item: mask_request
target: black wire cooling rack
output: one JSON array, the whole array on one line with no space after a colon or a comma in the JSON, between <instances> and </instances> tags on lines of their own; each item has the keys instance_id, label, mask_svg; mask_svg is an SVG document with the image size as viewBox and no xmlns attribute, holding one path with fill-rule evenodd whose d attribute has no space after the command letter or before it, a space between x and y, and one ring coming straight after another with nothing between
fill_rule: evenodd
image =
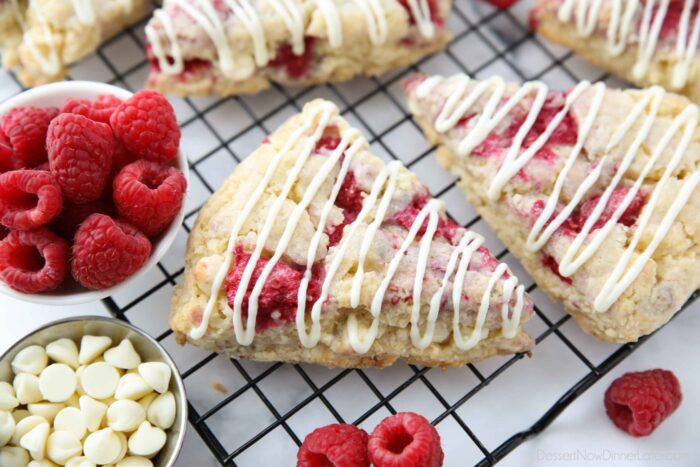
<instances>
[{"instance_id":1,"label":"black wire cooling rack","mask_svg":"<svg viewBox=\"0 0 700 467\"><path fill-rule=\"evenodd\" d=\"M280 465L264 459L273 451L278 459L292 459L304 436L318 425L335 422L354 423L370 430L383 416L405 410L417 411L430 418L440 432L446 452L446 465L493 465L526 440L544 430L566 407L652 336L621 346L601 343L583 334L561 307L549 302L463 199L453 177L441 170L430 156L433 152L405 108L399 82L415 70L446 75L462 71L479 78L496 74L518 81L541 79L558 88L565 88L582 79L611 81L608 76L557 47L545 43L527 32L527 11L532 3L525 0L509 11L500 11L479 0L456 0L447 26L456 34L448 49L410 68L384 76L299 89L274 88L258 96L222 99L216 98L171 99L183 129L183 144L190 160L191 176L185 222L172 250L138 287L102 301L115 317L138 325L153 335L170 351L180 368L189 394L189 421L221 465ZM308 365L268 364L231 360L190 347L178 347L166 325L170 293L183 274L184 243L200 206L230 172L270 132L313 97L327 97L338 104L344 116L363 131L376 153L388 160L399 159L419 174L434 195L447 201L449 214L463 225L486 234L488 246L511 265L535 299L535 316L525 327L537 341L532 358L522 354L497 358L446 372L399 363L385 370L328 370ZM72 68L71 79L95 79L137 90L144 85L148 64L143 55L145 20L102 45L97 54ZM11 73L0 76L0 92L5 98L23 89ZM507 424L499 417L505 410L515 414Z\"/></svg>"}]
</instances>

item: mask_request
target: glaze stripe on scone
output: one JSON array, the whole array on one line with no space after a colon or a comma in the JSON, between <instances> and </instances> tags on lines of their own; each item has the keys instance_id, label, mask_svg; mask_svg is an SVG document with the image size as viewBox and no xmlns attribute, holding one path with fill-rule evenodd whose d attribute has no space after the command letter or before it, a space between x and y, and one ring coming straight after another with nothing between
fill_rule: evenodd
<instances>
[{"instance_id":1,"label":"glaze stripe on scone","mask_svg":"<svg viewBox=\"0 0 700 467\"><path fill-rule=\"evenodd\" d=\"M101 43L142 17L149 2L145 0L88 1L84 0L0 0L0 48L3 58L3 67L7 69L17 68L19 78L25 86L32 86L65 79L69 66L95 51Z\"/></svg>"},{"instance_id":2,"label":"glaze stripe on scone","mask_svg":"<svg viewBox=\"0 0 700 467\"><path fill-rule=\"evenodd\" d=\"M272 81L290 85L304 85L349 79L358 74L378 74L413 63L426 55L444 48L452 36L443 26L450 11L450 0L221 0L165 0L162 8L157 10L146 28L147 50L151 63L148 85L159 90L184 95L207 95L213 93L228 95L257 92L270 86Z\"/></svg>"},{"instance_id":3,"label":"glaze stripe on scone","mask_svg":"<svg viewBox=\"0 0 700 467\"><path fill-rule=\"evenodd\" d=\"M537 0L531 14L531 28L552 41L567 47L582 55L585 59L629 81L643 87L657 84L686 96L700 104L700 57L698 48L700 36L699 0Z\"/></svg>"},{"instance_id":4,"label":"glaze stripe on scone","mask_svg":"<svg viewBox=\"0 0 700 467\"><path fill-rule=\"evenodd\" d=\"M699 108L685 98L654 87L644 90L616 90L583 81L567 92L551 91L542 82L508 83L497 77L478 82L462 74L447 78L416 75L405 82L409 105L432 143L439 144L438 159L443 165L461 178L460 185L476 208L547 294L562 302L584 330L601 339L617 342L633 341L665 324L700 285L700 219L697 214L700 203L700 170Z\"/></svg>"},{"instance_id":5,"label":"glaze stripe on scone","mask_svg":"<svg viewBox=\"0 0 700 467\"><path fill-rule=\"evenodd\" d=\"M367 141L338 114L338 109L328 101L316 100L306 105L302 113L290 119L242 163L202 209L188 242L184 282L174 290L170 323L180 342L187 340L196 345L232 356L268 361L315 362L331 367L387 366L399 359L430 366L455 366L496 355L530 350L533 343L521 326L532 314L532 302L507 268L490 255L481 236L460 227L445 215L443 202L432 198L416 176L396 161L386 164L370 153Z\"/></svg>"}]
</instances>

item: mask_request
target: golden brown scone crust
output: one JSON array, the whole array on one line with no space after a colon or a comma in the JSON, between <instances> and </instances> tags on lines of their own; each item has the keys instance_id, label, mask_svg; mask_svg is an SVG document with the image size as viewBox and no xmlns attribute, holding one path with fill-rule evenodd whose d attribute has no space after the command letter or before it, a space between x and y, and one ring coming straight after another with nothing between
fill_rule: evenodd
<instances>
[{"instance_id":1,"label":"golden brown scone crust","mask_svg":"<svg viewBox=\"0 0 700 467\"><path fill-rule=\"evenodd\" d=\"M240 357L263 361L309 362L332 367L385 367L400 359L416 364L441 367L456 366L501 354L528 351L535 344L520 326L514 338L505 338L501 332L502 280L494 288L485 327L489 335L469 351L463 351L455 345L451 335L453 314L447 305L439 312L433 342L424 351L413 347L409 333L412 299L391 300L385 295L377 339L367 354L357 354L350 345L346 329L347 316L352 312L358 313L362 329L369 325L367 309L395 250L391 245L405 237L406 230L396 225L382 224L368 253L359 309L350 307L350 288L362 234L355 235L332 285L328 301L324 305L321 317L321 340L315 347L305 348L300 343L294 323L288 323L257 333L251 346L239 346L233 334L231 313L225 293L221 290L205 336L195 341L187 335L198 321L211 293L211 283L225 252L231 226L253 189L257 186L272 157L307 118L328 102L317 100L306 105L302 113L290 119L256 151L241 163L223 185L205 204L189 237L183 282L175 288L171 308L170 325L180 343L189 343L236 358ZM297 144L276 172L264 195L238 237L247 248L256 241L258 228L267 216L267 209L283 184L289 169L298 155ZM309 238L317 223L314 212L327 198L334 176L330 178L303 217L287 250L287 257L302 265L307 254ZM314 175L324 156L312 155L287 201L282 215L266 245L266 250L274 249L278 235L309 179ZM366 190L384 164L365 147L354 157L351 168L360 186ZM427 193L414 174L401 167L390 210L402 210L416 193ZM401 295L411 294L417 245L415 241L402 262L392 283ZM464 290L465 296L480 298L491 273L469 271ZM446 240L435 238L431 247L431 262L439 271L453 247ZM479 300L466 299L462 306L462 334L466 336L471 332ZM425 277L422 302L424 306L438 286L434 272ZM324 265L334 249L328 248L325 237L316 260ZM334 109L330 124L338 127L341 132L350 126ZM526 295L522 323L532 315L532 303ZM338 222L340 214L333 207L331 222Z\"/></svg>"},{"instance_id":2,"label":"golden brown scone crust","mask_svg":"<svg viewBox=\"0 0 700 467\"><path fill-rule=\"evenodd\" d=\"M470 156L456 156L455 141L448 135L438 133L433 126L434 118L443 101L442 96L429 103L417 100L409 90L409 106L429 140L439 146L437 156L439 163L460 178L458 183L467 198L507 247L520 261L542 290L554 300L562 302L566 310L586 332L600 339L615 343L632 342L664 325L700 286L700 217L696 215L700 207L700 190L696 189L669 232L637 278L607 312L595 312L592 303L633 235L633 229L617 224L595 255L570 277L572 284L566 284L543 263L542 254L547 254L560 261L572 240L570 236L555 234L541 251L532 251L525 246L534 219L521 213L530 209L534 201L547 198L561 167L543 168L535 164L527 174L533 176L534 184L508 183L499 201L491 201L486 195L490 182L498 167L493 165L493 160ZM605 143L642 95L643 91L607 89L601 113L603 123L596 126L579 157L585 160L574 172L579 182L603 156ZM633 260L649 242L659 222L673 200L683 177L700 166L700 129L696 129L691 143L681 165L674 175L652 218L634 255ZM667 93L659 112L661 124L665 128L690 102L682 96ZM650 150L662 133L656 130L642 148L642 153L624 176L623 185L633 181L648 158ZM657 164L643 184L643 190L650 194L665 167L663 162ZM572 110L580 123L588 111L590 101L583 98ZM578 184L573 182L563 193L566 203ZM622 156L622 150L609 155L617 162ZM556 152L560 155L569 155L570 146ZM668 160L672 152L668 149L661 160ZM511 83L509 93L518 87Z\"/></svg>"},{"instance_id":3,"label":"golden brown scone crust","mask_svg":"<svg viewBox=\"0 0 700 467\"><path fill-rule=\"evenodd\" d=\"M676 61L673 47L658 48L646 73L640 78L635 77L632 72L638 56L639 50L637 44L630 44L626 47L625 51L618 55L611 54L608 49L606 35L608 17L602 18L600 33L596 33L589 37L582 37L578 34L574 23L564 23L558 20L557 13L561 0L538 0L532 14L536 32L551 41L568 48L580 55L589 62L623 79L640 87L647 87L653 85L660 85L676 93L684 95L696 103L700 103L700 55L696 55L692 63L686 84L681 89L675 89L671 82Z\"/></svg>"},{"instance_id":4,"label":"golden brown scone crust","mask_svg":"<svg viewBox=\"0 0 700 467\"><path fill-rule=\"evenodd\" d=\"M3 67L7 69L16 69L20 81L26 86L34 86L64 79L68 71L68 67L94 52L100 44L143 17L150 3L146 0L101 0L94 2L95 24L82 24L76 14L72 0L19 0L18 5L26 24L25 37L11 1L5 1L0 7L0 47L3 59ZM47 56L53 51L57 54L58 70L48 72L36 58L27 42L27 37L31 38L39 51ZM51 42L47 41L46 32L51 36Z\"/></svg>"},{"instance_id":5,"label":"golden brown scone crust","mask_svg":"<svg viewBox=\"0 0 700 467\"><path fill-rule=\"evenodd\" d=\"M212 65L205 67L195 67L181 75L171 75L152 69L148 81L149 87L160 91L183 96L219 94L224 96L256 93L268 88L275 82L285 85L304 86L349 80L358 75L377 75L415 63L424 57L443 49L452 39L451 33L443 27L436 27L434 38L425 39L408 23L406 10L395 0L381 0L387 15L387 41L381 45L375 45L370 41L365 14L350 2L335 0L340 5L339 12L342 34L342 45L336 49L330 46L324 17L315 1L300 0L304 17L304 36L313 38L314 63L309 73L299 78L290 77L282 68L266 67L257 69L242 79L233 79L222 73L218 65L218 54L210 39L197 24L180 16L174 20L185 60L197 60ZM280 45L290 41L291 35L281 18L273 11L264 10L270 7L265 1L257 6L264 9L261 18L269 53L273 56ZM226 30L232 53L238 63L253 63L253 47L250 32L238 21ZM169 41L159 20L154 18L150 23L167 49ZM451 7L451 0L437 0L442 20L448 17ZM412 40L409 44L401 43L410 32Z\"/></svg>"}]
</instances>

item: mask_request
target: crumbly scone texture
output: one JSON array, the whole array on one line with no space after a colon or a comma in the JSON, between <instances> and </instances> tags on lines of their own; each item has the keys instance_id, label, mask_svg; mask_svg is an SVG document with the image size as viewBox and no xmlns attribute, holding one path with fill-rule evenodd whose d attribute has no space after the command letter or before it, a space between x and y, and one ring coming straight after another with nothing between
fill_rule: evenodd
<instances>
[{"instance_id":1,"label":"crumbly scone texture","mask_svg":"<svg viewBox=\"0 0 700 467\"><path fill-rule=\"evenodd\" d=\"M696 189L668 233L638 276L614 304L606 312L595 312L593 302L632 238L636 227L617 223L594 255L570 277L571 284L554 272L576 236L561 226L540 251L532 251L526 247L528 235L550 193L574 142L548 146L545 155L532 159L504 188L499 199L491 201L486 194L503 158L491 153L498 144L476 148L480 155L458 156L457 146L466 133L463 126L444 133L436 130L435 120L456 82L449 78L432 90L429 98L417 98L415 88L425 77L417 76L407 83L406 88L410 108L430 141L439 146L437 158L440 164L460 178L459 185L470 202L514 255L518 257L540 288L554 300L563 302L566 310L587 333L606 341L622 343L634 341L662 326L679 310L700 284L700 190ZM644 91L607 89L597 119L567 180L555 212L559 212L572 198L579 185L607 153L608 158L598 182L592 186L579 205L603 193L641 123L640 118L632 127L632 131L611 151L605 150L611 136L642 97ZM697 169L700 162L700 130L696 129L682 162L672 176L632 257L633 262L650 242L662 218L674 200L684 178ZM655 145L676 116L691 104L685 97L668 93L662 102L656 123L621 182L620 187L630 187L648 160ZM677 134L642 184L641 191L647 201L670 159L679 139ZM590 110L594 90L590 89L573 104L569 114L579 126ZM516 108L520 117L529 111L530 99ZM491 133L496 135L512 123L513 119L507 119ZM481 98L470 112L477 116L486 102ZM509 84L503 100L516 91L519 85ZM550 99L563 101L562 92L556 98L550 93ZM584 247L594 235L594 231L585 238Z\"/></svg>"},{"instance_id":2,"label":"crumbly scone texture","mask_svg":"<svg viewBox=\"0 0 700 467\"><path fill-rule=\"evenodd\" d=\"M162 71L156 59L150 54L152 64L147 85L159 91L183 96L219 94L224 96L256 93L270 87L273 82L293 86L304 86L349 80L358 75L377 75L415 63L424 57L441 50L451 41L453 35L443 26L451 8L451 0L434 0L440 16L433 38L423 38L398 0L379 0L386 15L387 33L386 41L381 46L371 43L366 14L355 1L333 0L337 7L343 45L334 48L330 45L326 20L316 0L295 0L301 9L308 52L308 71L298 75L290 75L284 66L256 66L253 40L247 27L232 14L223 20L231 59L235 65L235 76L225 73L220 65L221 57L209 34L192 18L175 5L166 3L162 11L171 18L178 48L185 62L183 73L169 74ZM268 0L253 1L259 13L267 50L270 57L275 58L279 50L291 42L292 36L284 21ZM162 21L156 16L148 23L165 50L172 50L172 43ZM194 1L191 8L199 9Z\"/></svg>"},{"instance_id":3,"label":"crumbly scone texture","mask_svg":"<svg viewBox=\"0 0 700 467\"><path fill-rule=\"evenodd\" d=\"M452 301L446 298L440 308L432 341L424 350L413 347L410 335L410 318L419 240L415 240L404 256L384 298L377 338L367 354L357 354L351 346L345 324L351 312L359 318L361 336L371 323L369 308L373 297L408 230L392 220L416 200L429 198L428 191L409 170L400 167L395 191L384 221L377 231L366 258L359 307L351 307L350 294L362 241L374 216L370 215L359 227L356 235L348 238L351 243L330 286L330 294L321 311L321 338L316 346L308 348L301 345L295 322L280 321L265 329L258 329L251 345L239 345L233 331L231 306L222 286L204 338L195 340L188 337L192 328L201 322L203 311L210 297L213 280L223 261L232 227L247 200L260 182L272 158L304 123L318 118L319 105L328 105L327 101L316 100L306 105L302 113L291 118L240 165L203 207L188 240L184 279L175 289L171 305L170 325L180 343L186 342L230 356L266 361L308 362L333 367L385 367L400 359L420 365L445 367L461 365L496 355L528 351L535 344L520 326L512 339L501 335L504 276L496 284L490 296L490 306L484 325L485 337L467 352L458 348L452 338ZM313 128L285 155L262 196L245 222L236 243L245 251L252 251L272 205ZM497 261L483 248L475 253L464 283L460 319L462 336L468 337L473 328L480 302ZM282 261L297 269L305 266L310 242L319 222L319 213L328 198L339 170L336 166L302 216ZM440 286L448 258L466 229L453 224L455 236L450 241L437 236L433 239L421 297L421 327L426 321L430 299ZM265 244L266 257L273 252L292 212L312 179L328 156L321 151L310 155L284 204ZM385 162L370 153L366 144L354 155L350 168L357 186L367 194ZM329 235L322 235L313 273L322 279L339 246L329 246ZM327 131L342 133L350 128L334 107ZM326 227L332 229L343 222L344 212L334 205ZM521 324L532 316L532 302L525 293ZM452 296L451 280L445 291L444 298ZM258 319L271 312L258 310ZM232 269L236 269L237 253L233 259ZM311 325L307 307L307 328ZM448 221L443 211L441 223ZM507 303L515 305L515 296ZM351 229L346 225L343 236Z\"/></svg>"},{"instance_id":4,"label":"crumbly scone texture","mask_svg":"<svg viewBox=\"0 0 700 467\"><path fill-rule=\"evenodd\" d=\"M623 79L640 87L659 85L678 94L684 95L696 103L700 103L700 55L696 55L692 62L686 83L681 89L675 88L672 84L673 71L677 61L674 53L675 41L665 43L657 49L645 74L640 78L635 77L632 71L638 58L639 48L637 42L628 44L624 51L617 55L610 54L607 44L606 33L610 18L610 10L604 6L601 12L600 21L595 33L589 37L579 36L575 23L563 23L556 16L562 0L538 0L531 13L531 24L536 32L551 41L572 50L589 62L610 72Z\"/></svg>"},{"instance_id":5,"label":"crumbly scone texture","mask_svg":"<svg viewBox=\"0 0 700 467\"><path fill-rule=\"evenodd\" d=\"M88 24L81 22L76 12L73 0L18 0L15 8L12 1L0 2L0 51L2 51L2 66L7 69L16 69L20 81L26 86L35 86L64 79L68 72L68 67L94 52L103 42L143 17L150 3L146 0L101 0L92 2L94 9L94 23Z\"/></svg>"}]
</instances>

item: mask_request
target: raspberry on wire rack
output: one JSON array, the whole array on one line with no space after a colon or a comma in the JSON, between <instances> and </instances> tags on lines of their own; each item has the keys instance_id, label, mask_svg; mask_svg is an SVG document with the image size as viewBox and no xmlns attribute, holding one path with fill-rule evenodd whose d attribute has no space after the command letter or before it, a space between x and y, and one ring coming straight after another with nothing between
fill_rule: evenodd
<instances>
[{"instance_id":1,"label":"raspberry on wire rack","mask_svg":"<svg viewBox=\"0 0 700 467\"><path fill-rule=\"evenodd\" d=\"M461 178L460 186L477 210L548 295L560 301L585 331L606 341L631 342L665 324L700 285L700 219L696 214L700 205L700 147L697 142L699 135L700 109L685 98L654 87L644 90L610 90L602 83L581 82L568 92L554 91L541 82L507 83L497 76L480 82L462 74L449 77L415 75L404 83L409 106L431 142L439 144L438 161Z\"/></svg>"},{"instance_id":2,"label":"raspberry on wire rack","mask_svg":"<svg viewBox=\"0 0 700 467\"><path fill-rule=\"evenodd\" d=\"M398 359L429 366L456 366L500 354L529 351L534 343L521 327L532 315L532 302L505 264L499 263L484 246L484 238L459 226L446 216L444 202L432 198L417 177L396 161L386 164L371 153L365 139L341 117L334 103L316 99L266 139L261 146L241 164L204 206L189 237L183 283L175 288L169 321L179 343L188 342L226 355L268 361L312 362L332 367L388 366Z\"/></svg>"},{"instance_id":3,"label":"raspberry on wire rack","mask_svg":"<svg viewBox=\"0 0 700 467\"><path fill-rule=\"evenodd\" d=\"M49 82L63 80L67 74L68 67L95 51L102 43L142 17L151 3L147 0L126 0L99 2L76 0L0 0L0 51L2 55L2 66L7 69L16 69L19 78L25 86L35 86Z\"/></svg>"},{"instance_id":4,"label":"raspberry on wire rack","mask_svg":"<svg viewBox=\"0 0 700 467\"><path fill-rule=\"evenodd\" d=\"M347 80L357 75L376 75L414 63L429 54L443 49L452 37L444 25L451 9L451 0L360 0L349 2L340 0L225 0L216 2L209 0L166 0L161 9L157 9L146 28L147 51L151 64L148 86L161 91L182 95L232 95L258 92L276 82L288 85L307 85L325 82Z\"/></svg>"},{"instance_id":5,"label":"raspberry on wire rack","mask_svg":"<svg viewBox=\"0 0 700 467\"><path fill-rule=\"evenodd\" d=\"M611 0L607 1L591 0L538 0L531 12L530 24L533 30L550 40L571 49L589 61L639 86L661 85L668 89L687 96L696 103L700 103L700 13L698 0Z\"/></svg>"}]
</instances>

